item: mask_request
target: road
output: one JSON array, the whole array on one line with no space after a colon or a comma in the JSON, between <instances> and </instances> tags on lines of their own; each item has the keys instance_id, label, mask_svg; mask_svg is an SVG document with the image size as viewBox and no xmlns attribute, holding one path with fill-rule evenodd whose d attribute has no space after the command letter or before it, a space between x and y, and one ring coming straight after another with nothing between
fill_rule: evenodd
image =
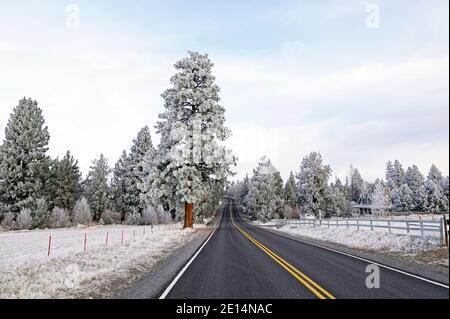
<instances>
[{"instance_id":1,"label":"road","mask_svg":"<svg viewBox=\"0 0 450 319\"><path fill-rule=\"evenodd\" d=\"M370 263L278 235L248 224L240 216L230 200L225 206L222 219L214 234L167 294L166 298L185 299L277 299L281 298L300 299L336 299L409 298L449 298L448 288L444 287L388 269L380 267L380 287L370 289L365 285L368 274L365 269Z\"/></svg>"}]
</instances>

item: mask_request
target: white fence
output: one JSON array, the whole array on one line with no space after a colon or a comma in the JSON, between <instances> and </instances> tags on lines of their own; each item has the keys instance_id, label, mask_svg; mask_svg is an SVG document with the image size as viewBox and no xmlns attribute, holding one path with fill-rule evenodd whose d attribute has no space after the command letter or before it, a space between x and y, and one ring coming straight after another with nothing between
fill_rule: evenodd
<instances>
[{"instance_id":1,"label":"white fence","mask_svg":"<svg viewBox=\"0 0 450 319\"><path fill-rule=\"evenodd\" d=\"M386 230L390 233L403 234L407 234L415 236L431 236L440 237L441 243L445 243L444 232L444 228L443 219L435 220L411 220L407 219L403 220L389 219L350 219L293 219L280 221L279 226L286 224L293 225L290 227L298 227L295 225L306 225L312 227L345 228L349 229L352 228L368 230Z\"/></svg>"}]
</instances>

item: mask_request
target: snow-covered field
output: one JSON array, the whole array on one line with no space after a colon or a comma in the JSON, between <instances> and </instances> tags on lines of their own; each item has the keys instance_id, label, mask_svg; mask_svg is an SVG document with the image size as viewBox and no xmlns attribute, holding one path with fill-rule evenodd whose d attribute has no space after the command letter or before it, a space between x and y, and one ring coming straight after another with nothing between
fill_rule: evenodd
<instances>
[{"instance_id":1,"label":"snow-covered field","mask_svg":"<svg viewBox=\"0 0 450 319\"><path fill-rule=\"evenodd\" d=\"M397 252L407 254L414 254L423 251L436 248L440 246L440 242L439 238L429 236L421 237L409 235L401 235L378 231L363 230L339 228L315 227L311 227L303 225L288 225L281 226L278 230L291 234L332 242L345 245L349 247L371 250Z\"/></svg>"},{"instance_id":2,"label":"snow-covered field","mask_svg":"<svg viewBox=\"0 0 450 319\"><path fill-rule=\"evenodd\" d=\"M76 228L53 230L13 232L0 233L0 298L60 298L102 296L108 296L111 283L118 285L147 269L174 249L194 238L196 230L182 230L180 225L176 225L161 225L153 227L147 226L108 226L83 229ZM48 254L48 243L50 234L52 238L52 245L50 258ZM86 237L86 253L84 253L84 243L85 233ZM124 242L122 245L122 230L124 235ZM105 244L108 236L108 245Z\"/></svg>"}]
</instances>

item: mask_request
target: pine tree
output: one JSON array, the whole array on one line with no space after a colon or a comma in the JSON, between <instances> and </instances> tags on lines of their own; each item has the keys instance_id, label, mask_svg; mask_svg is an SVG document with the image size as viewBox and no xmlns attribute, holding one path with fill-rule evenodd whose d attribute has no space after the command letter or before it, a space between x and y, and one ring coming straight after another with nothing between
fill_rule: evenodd
<instances>
[{"instance_id":1,"label":"pine tree","mask_svg":"<svg viewBox=\"0 0 450 319\"><path fill-rule=\"evenodd\" d=\"M449 203L448 199L444 194L442 190L439 185L430 178L426 181L425 186L427 193L427 204L425 207L425 211L431 213L435 213L448 212L449 208Z\"/></svg>"},{"instance_id":2,"label":"pine tree","mask_svg":"<svg viewBox=\"0 0 450 319\"><path fill-rule=\"evenodd\" d=\"M350 187L350 200L354 202L358 202L360 198L363 193L364 182L358 169L351 166L350 169L349 177Z\"/></svg>"},{"instance_id":3,"label":"pine tree","mask_svg":"<svg viewBox=\"0 0 450 319\"><path fill-rule=\"evenodd\" d=\"M235 158L231 156L231 152L217 142L225 141L230 135L229 129L224 126L225 120L225 109L219 105L219 87L214 83L215 79L211 72L213 65L207 55L203 55L193 52L189 52L189 56L176 63L175 68L179 71L171 79L172 87L163 93L165 112L159 116L161 120L157 123L157 129L161 136L161 140L155 160L156 171L152 178L154 186L155 196L165 209L175 211L183 201L185 205L185 227L193 227L193 205L202 202L208 195L208 188L211 184L218 183L225 187L227 177L230 173L230 165L235 164Z\"/></svg>"},{"instance_id":4,"label":"pine tree","mask_svg":"<svg viewBox=\"0 0 450 319\"><path fill-rule=\"evenodd\" d=\"M440 186L442 182L443 178L443 176L440 170L433 164L430 169L428 174L427 179L428 181L432 181L438 185Z\"/></svg>"},{"instance_id":5,"label":"pine tree","mask_svg":"<svg viewBox=\"0 0 450 319\"><path fill-rule=\"evenodd\" d=\"M48 187L50 160L46 153L48 149L49 135L47 126L44 126L44 118L42 114L42 109L38 107L37 102L30 99L25 98L19 101L19 105L14 108L5 130L5 135L0 154L0 211L5 212L11 212L17 215L24 208L32 208L36 203L37 199L48 195Z\"/></svg>"},{"instance_id":6,"label":"pine tree","mask_svg":"<svg viewBox=\"0 0 450 319\"><path fill-rule=\"evenodd\" d=\"M423 185L425 181L423 176L416 165L411 166L413 167L408 167L406 172L404 178L405 183L409 186L412 191L415 192L419 187Z\"/></svg>"},{"instance_id":7,"label":"pine tree","mask_svg":"<svg viewBox=\"0 0 450 319\"><path fill-rule=\"evenodd\" d=\"M332 183L328 189L327 194L328 211L331 215L340 216L344 215L350 208L349 202L346 198L344 193L341 187L342 185L339 179L334 184Z\"/></svg>"},{"instance_id":8,"label":"pine tree","mask_svg":"<svg viewBox=\"0 0 450 319\"><path fill-rule=\"evenodd\" d=\"M317 216L322 217L327 210L327 202L328 180L331 174L331 168L327 165L323 165L323 162L321 154L313 151L311 154L303 159L300 168L300 172L296 175L297 183L298 200L302 208L304 213L311 213Z\"/></svg>"},{"instance_id":9,"label":"pine tree","mask_svg":"<svg viewBox=\"0 0 450 319\"><path fill-rule=\"evenodd\" d=\"M109 194L108 178L110 171L106 158L101 154L98 160L94 160L84 184L86 197L89 203L93 216L93 220L97 222L100 221L102 213L105 211L108 205L108 192Z\"/></svg>"},{"instance_id":10,"label":"pine tree","mask_svg":"<svg viewBox=\"0 0 450 319\"><path fill-rule=\"evenodd\" d=\"M249 191L246 197L247 207L252 217L264 222L271 220L283 205L282 194L279 193L279 181L277 176L279 173L267 157L262 157L257 167L253 171L253 175L250 181Z\"/></svg>"},{"instance_id":11,"label":"pine tree","mask_svg":"<svg viewBox=\"0 0 450 319\"><path fill-rule=\"evenodd\" d=\"M286 205L290 206L292 208L297 206L296 192L295 179L293 172L291 171L290 175L284 187L283 199L284 199Z\"/></svg>"},{"instance_id":12,"label":"pine tree","mask_svg":"<svg viewBox=\"0 0 450 319\"><path fill-rule=\"evenodd\" d=\"M130 195L128 191L130 187L132 177L131 170L130 159L128 155L124 149L121 156L115 165L113 171L113 175L111 183L112 204L115 210L121 214L121 222L125 221L126 215L128 213L133 213L132 205L131 204Z\"/></svg>"},{"instance_id":13,"label":"pine tree","mask_svg":"<svg viewBox=\"0 0 450 319\"><path fill-rule=\"evenodd\" d=\"M51 169L52 179L52 190L53 188L52 197L53 203L52 207L57 207L71 211L73 208L81 192L81 188L80 184L81 180L81 174L78 165L78 161L73 158L73 157L68 150L62 160L57 159L53 161Z\"/></svg>"},{"instance_id":14,"label":"pine tree","mask_svg":"<svg viewBox=\"0 0 450 319\"><path fill-rule=\"evenodd\" d=\"M398 160L395 160L393 164L390 160L387 164L386 175L386 182L388 187L391 191L396 188L399 188L403 183L404 185L404 177L405 173L403 168L401 164Z\"/></svg>"},{"instance_id":15,"label":"pine tree","mask_svg":"<svg viewBox=\"0 0 450 319\"><path fill-rule=\"evenodd\" d=\"M409 212L413 210L414 208L414 203L413 198L414 194L407 184L402 184L400 187L396 188L391 192L392 200L393 207L395 211L402 212Z\"/></svg>"},{"instance_id":16,"label":"pine tree","mask_svg":"<svg viewBox=\"0 0 450 319\"><path fill-rule=\"evenodd\" d=\"M422 212L426 211L426 210L428 206L428 193L427 188L424 183L423 185L418 188L414 193L414 201L413 199L415 210L418 211L422 211Z\"/></svg>"}]
</instances>

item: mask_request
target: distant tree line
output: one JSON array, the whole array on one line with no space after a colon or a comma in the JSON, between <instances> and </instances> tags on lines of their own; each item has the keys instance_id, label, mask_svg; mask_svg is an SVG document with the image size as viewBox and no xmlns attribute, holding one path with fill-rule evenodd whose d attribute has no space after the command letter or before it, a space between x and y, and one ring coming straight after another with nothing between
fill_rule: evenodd
<instances>
[{"instance_id":1,"label":"distant tree line","mask_svg":"<svg viewBox=\"0 0 450 319\"><path fill-rule=\"evenodd\" d=\"M381 213L386 211L401 212L415 212L434 213L449 212L449 177L442 174L436 166L432 165L425 178L416 165L404 169L398 160L387 162L385 179L377 179L373 182L368 182L363 179L358 169L351 166L344 183L338 178L330 182L332 171L329 165L324 164L321 154L317 152L312 152L302 160L298 173L291 172L284 185L279 172L269 160L264 157L253 171L253 177L246 176L243 180L232 182L228 190L229 195L235 197L239 203L252 218L265 221L275 218L288 218L297 217L301 214L313 214L320 217L349 215L356 211L351 208L363 199L367 199L373 214Z\"/></svg>"}]
</instances>

